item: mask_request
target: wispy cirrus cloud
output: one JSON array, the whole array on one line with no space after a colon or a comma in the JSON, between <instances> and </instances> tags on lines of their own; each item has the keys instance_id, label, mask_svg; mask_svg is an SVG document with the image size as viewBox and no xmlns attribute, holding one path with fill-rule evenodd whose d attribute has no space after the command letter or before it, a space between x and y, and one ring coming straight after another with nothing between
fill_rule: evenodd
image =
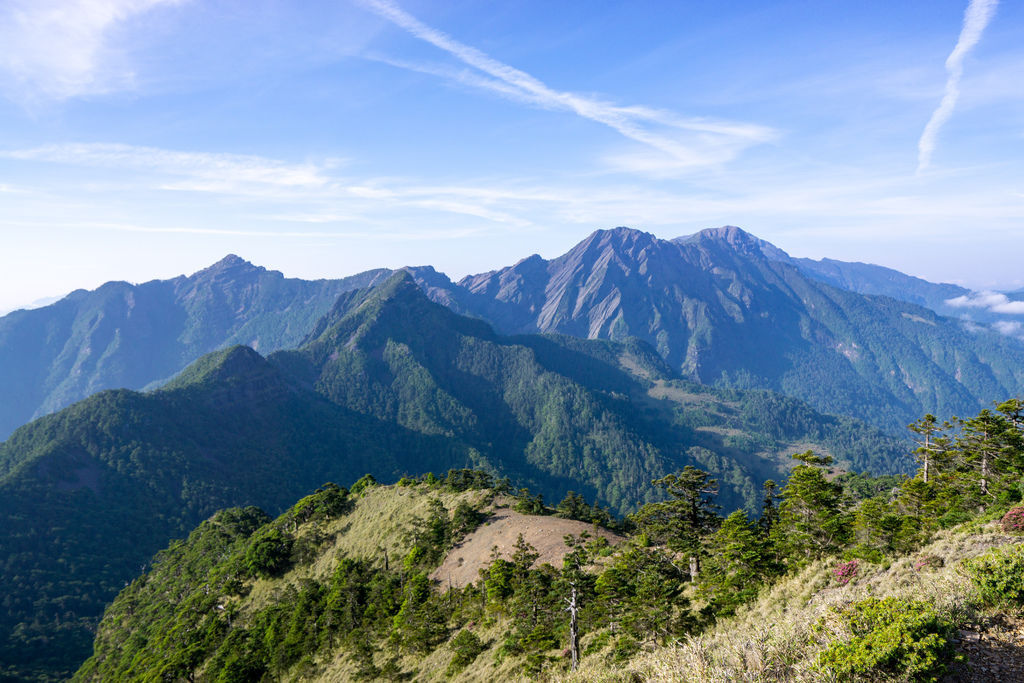
<instances>
[{"instance_id":1,"label":"wispy cirrus cloud","mask_svg":"<svg viewBox=\"0 0 1024 683\"><path fill-rule=\"evenodd\" d=\"M462 238L479 231L463 229L429 230L408 230L404 231L386 230L365 231L339 230L305 231L253 229L235 229L199 227L164 226L88 221L78 221L70 223L62 223L50 221L43 223L0 219L0 225L25 228L65 229L69 228L78 230L85 229L129 233L209 236L248 237L273 239L282 238L315 238L335 241L351 239L416 240L424 241Z\"/></svg>"},{"instance_id":2,"label":"wispy cirrus cloud","mask_svg":"<svg viewBox=\"0 0 1024 683\"><path fill-rule=\"evenodd\" d=\"M784 219L787 234L828 220L832 233L855 235L857 239L925 234L933 241L971 221L985 220L989 227L1024 218L1024 204L1004 187L976 187L958 180L941 198L916 192L916 181L901 174L887 176L852 174L836 178L804 178L802 182L776 176L774 167L746 167L724 176L713 174L698 187L664 188L622 178L561 178L553 181L545 176L460 178L431 182L413 177L359 177L352 174L354 164L332 159L289 161L253 155L178 150L116 144L76 143L0 151L0 159L17 160L27 167L11 171L31 183L38 177L46 186L26 187L25 208L48 215L77 203L76 215L101 220L110 214L111 201L126 195L145 197L146 207L160 206L160 192L167 193L169 207L203 207L197 226L205 223L212 207L225 220L241 220L243 225L264 233L275 225L293 224L296 235L314 238L325 235L308 233L311 225L351 229L372 225L382 230L411 223L505 234L537 231L554 226L595 227L620 224L681 233L730 222L754 229ZM94 169L83 185L81 174L49 173L40 163Z\"/></svg>"},{"instance_id":3,"label":"wispy cirrus cloud","mask_svg":"<svg viewBox=\"0 0 1024 683\"><path fill-rule=\"evenodd\" d=\"M929 167L935 150L939 131L952 115L960 95L960 84L963 74L963 64L966 57L980 40L998 5L998 0L971 0L965 12L961 33L953 50L946 61L947 80L943 98L927 123L918 143L918 174Z\"/></svg>"},{"instance_id":4,"label":"wispy cirrus cloud","mask_svg":"<svg viewBox=\"0 0 1024 683\"><path fill-rule=\"evenodd\" d=\"M0 69L9 87L23 90L34 97L62 99L117 90L131 84L134 76L130 67L123 64L115 65L110 62L113 51L108 43L111 31L124 22L158 7L178 4L188 0L9 0L0 9Z\"/></svg>"},{"instance_id":5,"label":"wispy cirrus cloud","mask_svg":"<svg viewBox=\"0 0 1024 683\"><path fill-rule=\"evenodd\" d=\"M329 178L324 175L326 169L339 165L340 160L330 160L322 165L289 163L260 156L223 153L180 151L149 147L106 143L71 143L42 146L28 149L0 151L0 158L127 170L149 171L177 178L164 183L164 189L185 189L195 191L232 192L246 186L297 188L319 188L328 184Z\"/></svg>"},{"instance_id":6,"label":"wispy cirrus cloud","mask_svg":"<svg viewBox=\"0 0 1024 683\"><path fill-rule=\"evenodd\" d=\"M303 223L328 223L357 220L364 217L352 212L339 215L337 204L415 207L441 213L457 214L511 226L530 227L531 222L517 215L515 211L497 207L504 194L475 188L446 187L346 178L335 174L345 162L341 159L326 159L318 162L294 163L255 155L171 150L151 147L106 143L70 143L15 150L0 150L1 159L107 169L111 172L111 183L128 182L158 190L193 192L245 197L257 201L264 200L327 206L324 214L305 211L288 220ZM125 172L131 172L130 181L123 180Z\"/></svg>"},{"instance_id":7,"label":"wispy cirrus cloud","mask_svg":"<svg viewBox=\"0 0 1024 683\"><path fill-rule=\"evenodd\" d=\"M597 98L555 89L530 74L495 59L475 48L460 42L443 32L425 24L390 0L359 0L360 3L415 37L428 43L456 58L473 71L447 69L443 67L423 66L379 58L394 65L448 78L466 85L491 91L514 100L547 109L571 112L581 117L607 126L626 138L645 146L657 154L653 159L650 154L625 156L620 158L627 170L682 170L720 164L733 158L745 148L777 139L779 133L771 127L754 124L695 117L684 117L668 111L639 105L622 106Z\"/></svg>"}]
</instances>

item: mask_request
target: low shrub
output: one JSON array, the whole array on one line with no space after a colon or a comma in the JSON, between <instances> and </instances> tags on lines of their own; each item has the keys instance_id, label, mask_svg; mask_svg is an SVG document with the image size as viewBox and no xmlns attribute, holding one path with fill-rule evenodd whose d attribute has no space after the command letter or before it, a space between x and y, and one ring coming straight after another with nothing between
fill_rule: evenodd
<instances>
[{"instance_id":1,"label":"low shrub","mask_svg":"<svg viewBox=\"0 0 1024 683\"><path fill-rule=\"evenodd\" d=\"M927 555L921 557L913 563L913 567L916 572L920 572L926 569L937 569L943 567L945 563L942 557L935 555Z\"/></svg>"},{"instance_id":2,"label":"low shrub","mask_svg":"<svg viewBox=\"0 0 1024 683\"><path fill-rule=\"evenodd\" d=\"M250 541L244 556L244 565L250 575L256 577L273 577L283 573L290 567L293 541L292 537L271 525L267 525L256 532Z\"/></svg>"},{"instance_id":3,"label":"low shrub","mask_svg":"<svg viewBox=\"0 0 1024 683\"><path fill-rule=\"evenodd\" d=\"M378 486L377 480L370 474L366 474L355 482L350 489L351 495L358 496L372 488Z\"/></svg>"},{"instance_id":4,"label":"low shrub","mask_svg":"<svg viewBox=\"0 0 1024 683\"><path fill-rule=\"evenodd\" d=\"M1013 608L1024 607L1024 544L994 549L976 558L964 561L963 566L986 605L996 607L1009 607Z\"/></svg>"},{"instance_id":5,"label":"low shrub","mask_svg":"<svg viewBox=\"0 0 1024 683\"><path fill-rule=\"evenodd\" d=\"M1024 506L1020 506L1011 509L1002 517L1001 522L1002 529L1006 533L1014 533L1019 534L1024 533Z\"/></svg>"},{"instance_id":6,"label":"low shrub","mask_svg":"<svg viewBox=\"0 0 1024 683\"><path fill-rule=\"evenodd\" d=\"M837 611L840 621L852 637L847 641L834 642L819 656L816 666L820 672L834 674L839 680L893 678L918 681L939 681L947 670L949 664L957 659L951 639L956 627L936 611L935 607L926 602L893 598L869 598Z\"/></svg>"},{"instance_id":7,"label":"low shrub","mask_svg":"<svg viewBox=\"0 0 1024 683\"><path fill-rule=\"evenodd\" d=\"M622 635L615 642L611 654L612 660L616 663L620 664L627 661L640 650L640 645L637 640L628 635Z\"/></svg>"},{"instance_id":8,"label":"low shrub","mask_svg":"<svg viewBox=\"0 0 1024 683\"><path fill-rule=\"evenodd\" d=\"M454 655L447 669L447 676L453 676L474 661L480 653L486 649L485 645L477 635L468 630L462 630L449 642L449 648L453 651Z\"/></svg>"},{"instance_id":9,"label":"low shrub","mask_svg":"<svg viewBox=\"0 0 1024 683\"><path fill-rule=\"evenodd\" d=\"M840 586L845 586L856 577L859 568L859 564L857 560L849 560L851 561L841 563L832 570L833 575Z\"/></svg>"}]
</instances>

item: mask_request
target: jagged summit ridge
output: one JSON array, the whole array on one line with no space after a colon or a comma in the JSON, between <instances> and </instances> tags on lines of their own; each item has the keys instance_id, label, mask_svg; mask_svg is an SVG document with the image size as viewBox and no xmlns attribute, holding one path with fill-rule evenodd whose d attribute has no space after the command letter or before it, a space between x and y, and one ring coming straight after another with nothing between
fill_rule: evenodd
<instances>
[{"instance_id":1,"label":"jagged summit ridge","mask_svg":"<svg viewBox=\"0 0 1024 683\"><path fill-rule=\"evenodd\" d=\"M737 251L760 255L772 260L784 262L790 262L789 254L775 245L756 236L736 226L727 225L716 228L705 229L691 235L674 238L673 242L683 246L704 243L722 243Z\"/></svg>"},{"instance_id":2,"label":"jagged summit ridge","mask_svg":"<svg viewBox=\"0 0 1024 683\"><path fill-rule=\"evenodd\" d=\"M562 255L548 260L532 257L504 269L465 278L447 294L466 312L485 318L503 333L560 333L578 337L620 340L635 336L653 345L672 367L700 382L776 389L807 400L820 410L854 415L895 431L922 413L955 414L977 411L992 395L1013 395L1024 389L1024 346L993 332L971 333L955 320L943 319L922 305L949 298L948 286L928 283L878 267L790 258L786 252L736 226L725 226L670 240L625 227L596 231Z\"/></svg>"},{"instance_id":3,"label":"jagged summit ridge","mask_svg":"<svg viewBox=\"0 0 1024 683\"><path fill-rule=\"evenodd\" d=\"M251 275L268 272L283 277L279 271L269 271L262 266L258 266L231 252L211 265L197 271L184 279L195 280L212 277L237 276Z\"/></svg>"}]
</instances>

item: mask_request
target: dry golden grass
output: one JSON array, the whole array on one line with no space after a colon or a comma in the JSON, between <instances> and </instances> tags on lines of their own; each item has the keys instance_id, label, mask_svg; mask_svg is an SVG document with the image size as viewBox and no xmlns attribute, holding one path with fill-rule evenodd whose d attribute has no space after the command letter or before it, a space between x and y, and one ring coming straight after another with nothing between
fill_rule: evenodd
<instances>
[{"instance_id":1,"label":"dry golden grass","mask_svg":"<svg viewBox=\"0 0 1024 683\"><path fill-rule=\"evenodd\" d=\"M835 562L813 564L794 576L780 581L750 606L706 632L688 638L673 646L640 653L625 665L613 665L599 659L586 659L578 673L557 679L564 681L684 681L696 683L755 682L819 682L828 679L812 667L818 655L841 630L836 625L834 609L871 596L925 600L959 623L972 617L977 601L973 588L958 566L962 560L980 555L993 547L1022 542L1020 537L1001 534L996 525L989 525L978 533L943 531L923 550L885 566L861 563L858 577L846 586L837 586L830 573ZM938 568L915 569L914 564L924 556L937 556L945 564Z\"/></svg>"},{"instance_id":2,"label":"dry golden grass","mask_svg":"<svg viewBox=\"0 0 1024 683\"><path fill-rule=\"evenodd\" d=\"M438 497L450 513L463 499L476 507L489 495L489 491L473 490L457 493L452 493L424 486L404 487L394 485L372 487L354 499L353 510L339 518L326 523L310 522L299 527L296 532L297 540L312 534L320 534L325 540L312 564L296 566L280 578L255 580L250 585L250 592L239 604L243 616L260 609L271 603L280 590L289 585L298 585L302 579L310 578L326 580L333 571L339 557L347 556L367 559L383 568L386 557L391 567L399 566L411 547L405 534L416 519L426 516L430 500Z\"/></svg>"}]
</instances>

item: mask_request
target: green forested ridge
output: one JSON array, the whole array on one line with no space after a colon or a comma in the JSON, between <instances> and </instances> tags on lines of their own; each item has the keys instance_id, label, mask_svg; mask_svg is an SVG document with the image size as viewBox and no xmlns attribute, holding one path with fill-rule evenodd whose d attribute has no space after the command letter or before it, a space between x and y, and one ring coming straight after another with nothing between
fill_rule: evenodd
<instances>
[{"instance_id":1,"label":"green forested ridge","mask_svg":"<svg viewBox=\"0 0 1024 683\"><path fill-rule=\"evenodd\" d=\"M351 479L368 470L391 480L427 461L440 467L466 463L466 456L455 444L352 413L329 402L294 390L257 353L239 346L223 355L237 368L233 376L147 395L124 391L107 391L19 430L3 445L0 460L9 471L0 480L0 558L4 595L0 660L24 677L60 678L86 654L96 616L124 582L135 575L155 550L219 508L256 503L270 510L279 510L299 493L333 477Z\"/></svg>"},{"instance_id":2,"label":"green forested ridge","mask_svg":"<svg viewBox=\"0 0 1024 683\"><path fill-rule=\"evenodd\" d=\"M898 472L903 445L855 421L821 416L794 401L762 393L710 390L673 378L655 353L642 342L615 343L550 336L501 337L480 321L464 318L428 301L404 273L371 293L348 296L316 329L319 334L300 349L263 357L247 347L234 347L203 358L157 392L107 391L19 429L0 448L0 552L3 584L10 586L2 612L3 661L24 675L55 676L84 657L91 622L124 581L131 579L157 548L222 507L256 504L272 513L324 480L349 481L368 471L384 482L421 470L471 466L509 477L552 502L573 490L620 515L660 496L650 481L689 464L710 471L721 483L722 505L756 511L763 479L785 477L787 450L814 447L851 466Z\"/></svg>"},{"instance_id":3,"label":"green forested ridge","mask_svg":"<svg viewBox=\"0 0 1024 683\"><path fill-rule=\"evenodd\" d=\"M157 557L152 570L123 591L104 616L92 656L77 673L77 680L154 680L160 677L205 681L446 679L466 674L467 680L566 675L579 659L578 680L648 680L648 675L679 680L755 679L778 680L940 680L951 671L962 681L975 672L960 650L959 629L980 629L1024 607L1024 554L1018 519L1023 517L1021 477L1024 472L1024 404L1015 400L933 432L920 453L923 468L883 495L854 500L833 477L831 458L808 452L798 454L787 483L779 491L769 485L759 521L738 510L721 518L713 499L718 483L705 472L689 467L655 482L667 492L666 500L646 504L622 523L629 536L615 547L585 533L567 537L568 552L559 566L535 565L537 550L523 540L494 554L473 584L453 589L431 584L426 573L496 505L509 504L491 485L487 474L465 471L405 479L398 487L373 488L374 508L343 490L327 485L272 522L234 534L238 519L256 519L257 513L244 510L222 512ZM823 566L832 577L816 594L847 592L852 598L804 624L759 623L757 641L740 647L739 663L720 664L718 657L737 659L736 653L711 655L701 634L727 631L731 618L779 585L820 574ZM962 577L948 603L926 588L943 561L927 545L939 528L959 524L959 537L984 536L979 548L953 568ZM406 509L399 559L349 536L368 526L350 521L353 509L376 515L396 506ZM913 566L899 570L913 597L881 582L891 568ZM795 599L783 608L797 615L807 606ZM1002 535L981 530L1002 517ZM799 628L803 641L792 641L784 628ZM581 507L574 495L558 508ZM665 657L658 669L644 665L652 658ZM865 591L853 588L861 581L876 581Z\"/></svg>"},{"instance_id":4,"label":"green forested ridge","mask_svg":"<svg viewBox=\"0 0 1024 683\"><path fill-rule=\"evenodd\" d=\"M535 256L503 270L467 277L443 291L454 307L488 319L504 332L553 332L588 338L622 339L635 335L652 345L674 369L703 384L770 389L805 400L818 411L834 414L853 415L894 433L922 414L973 414L995 396L1014 395L1024 390L1024 343L980 326L944 317L918 304L831 286L775 253L779 250L737 228L713 229L668 242L634 229L599 230L561 257L547 261Z\"/></svg>"},{"instance_id":5,"label":"green forested ridge","mask_svg":"<svg viewBox=\"0 0 1024 683\"><path fill-rule=\"evenodd\" d=\"M203 354L233 344L247 344L265 353L298 345L318 319L327 312L341 292L370 285L387 277L390 271L376 270L337 280L306 281L282 277L281 273L254 266L233 255L193 275L135 285L124 282L110 282L93 291L77 290L54 304L33 310L18 310L0 318L0 387L0 439L6 438L17 426L107 388L141 388L170 377Z\"/></svg>"}]
</instances>

